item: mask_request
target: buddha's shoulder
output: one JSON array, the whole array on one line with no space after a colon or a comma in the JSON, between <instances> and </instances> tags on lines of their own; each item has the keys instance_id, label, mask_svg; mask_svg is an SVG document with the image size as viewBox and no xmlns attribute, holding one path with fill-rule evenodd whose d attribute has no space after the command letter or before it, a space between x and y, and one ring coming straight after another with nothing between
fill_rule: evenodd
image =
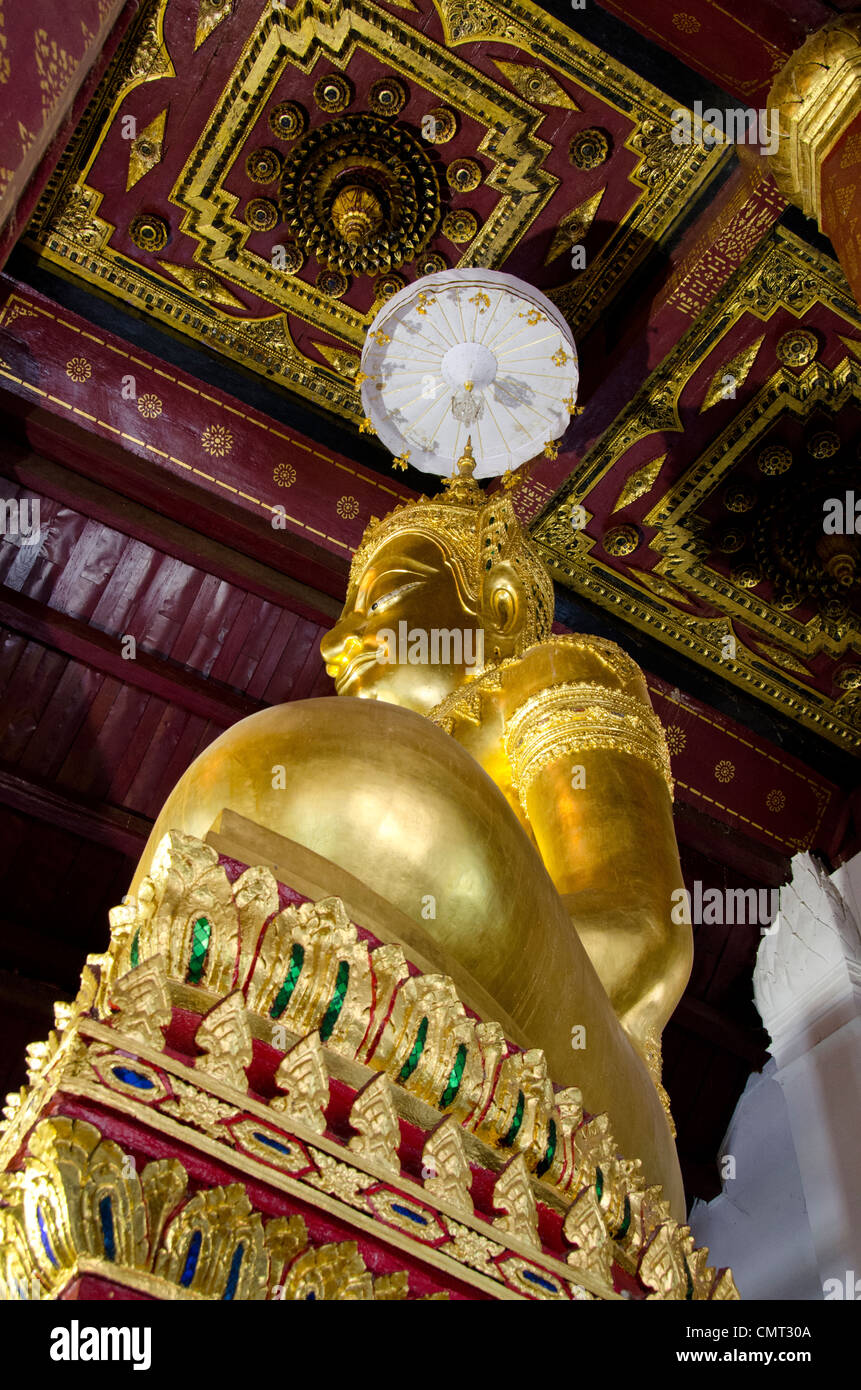
<instances>
[{"instance_id":1,"label":"buddha's shoulder","mask_svg":"<svg viewBox=\"0 0 861 1390\"><path fill-rule=\"evenodd\" d=\"M520 657L520 678L530 684L537 683L551 687L562 683L578 685L595 685L648 699L644 676L639 666L619 645L605 638L583 634L554 635L529 649Z\"/></svg>"},{"instance_id":2,"label":"buddha's shoulder","mask_svg":"<svg viewBox=\"0 0 861 1390\"><path fill-rule=\"evenodd\" d=\"M616 691L646 704L650 703L643 673L635 662L617 644L600 637L573 634L554 636L499 664L485 669L480 675L457 690L431 712L431 720L452 733L460 722L482 723L494 707L503 720L509 718L516 709L543 691L556 690L561 686L570 687L572 695L586 694L590 688Z\"/></svg>"}]
</instances>

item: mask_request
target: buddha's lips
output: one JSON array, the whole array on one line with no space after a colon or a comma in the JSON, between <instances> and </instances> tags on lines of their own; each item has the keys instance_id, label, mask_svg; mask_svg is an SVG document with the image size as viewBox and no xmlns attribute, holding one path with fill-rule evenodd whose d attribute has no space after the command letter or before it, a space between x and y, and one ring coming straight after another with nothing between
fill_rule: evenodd
<instances>
[{"instance_id":1,"label":"buddha's lips","mask_svg":"<svg viewBox=\"0 0 861 1390\"><path fill-rule=\"evenodd\" d=\"M336 691L340 693L344 686L350 683L357 674L368 665L377 664L377 657L376 652L360 652L351 659L335 678Z\"/></svg>"}]
</instances>

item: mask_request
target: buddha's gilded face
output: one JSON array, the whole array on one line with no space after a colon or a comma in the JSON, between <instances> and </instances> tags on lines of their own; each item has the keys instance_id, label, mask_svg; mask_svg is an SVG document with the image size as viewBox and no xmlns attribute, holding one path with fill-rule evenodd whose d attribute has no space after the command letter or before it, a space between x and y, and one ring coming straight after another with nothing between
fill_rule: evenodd
<instances>
[{"instance_id":1,"label":"buddha's gilded face","mask_svg":"<svg viewBox=\"0 0 861 1390\"><path fill-rule=\"evenodd\" d=\"M338 694L377 699L426 713L483 665L483 631L476 611L465 604L442 545L420 535L401 534L388 541L374 556L349 594L339 622L321 641L321 651Z\"/></svg>"}]
</instances>

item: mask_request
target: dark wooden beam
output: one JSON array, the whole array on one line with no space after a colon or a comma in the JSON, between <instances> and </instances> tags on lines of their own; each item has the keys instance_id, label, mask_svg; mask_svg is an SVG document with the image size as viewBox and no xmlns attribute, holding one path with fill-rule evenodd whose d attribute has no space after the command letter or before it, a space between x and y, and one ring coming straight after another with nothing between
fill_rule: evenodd
<instances>
[{"instance_id":1,"label":"dark wooden beam","mask_svg":"<svg viewBox=\"0 0 861 1390\"><path fill-rule=\"evenodd\" d=\"M767 888L778 887L791 879L791 862L790 858L746 836L740 829L726 825L687 803L677 800L674 807L674 824L679 845L691 849L716 864L724 866L741 875L751 883Z\"/></svg>"},{"instance_id":2,"label":"dark wooden beam","mask_svg":"<svg viewBox=\"0 0 861 1390\"><path fill-rule=\"evenodd\" d=\"M265 707L230 688L138 649L133 660L122 657L121 637L107 634L77 619L52 609L4 585L0 585L0 624L121 682L145 691L224 727Z\"/></svg>"},{"instance_id":3,"label":"dark wooden beam","mask_svg":"<svg viewBox=\"0 0 861 1390\"><path fill-rule=\"evenodd\" d=\"M6 763L0 761L0 802L14 810L117 851L135 860L139 857L152 828L152 822L143 816L61 791L53 784L30 774L25 778Z\"/></svg>"},{"instance_id":4,"label":"dark wooden beam","mask_svg":"<svg viewBox=\"0 0 861 1390\"><path fill-rule=\"evenodd\" d=\"M702 1038L718 1049L729 1052L747 1062L753 1070L760 1070L769 1058L769 1039L765 1030L740 1024L704 1001L686 995L680 1002L671 1018L668 1028L677 1026Z\"/></svg>"},{"instance_id":5,"label":"dark wooden beam","mask_svg":"<svg viewBox=\"0 0 861 1390\"><path fill-rule=\"evenodd\" d=\"M273 530L271 525L227 499L217 499L204 490L150 465L116 443L102 438L0 387L0 413L7 416L1 423L9 438L28 445L34 451L150 509L170 517L180 516L194 531L257 560L342 603L347 586L350 558L336 556L301 535Z\"/></svg>"},{"instance_id":6,"label":"dark wooden beam","mask_svg":"<svg viewBox=\"0 0 861 1390\"><path fill-rule=\"evenodd\" d=\"M199 567L234 586L313 621L328 625L341 611L340 601L134 501L94 481L35 454L27 448L12 444L0 464L0 473L24 487L53 499L64 505L192 566Z\"/></svg>"}]
</instances>

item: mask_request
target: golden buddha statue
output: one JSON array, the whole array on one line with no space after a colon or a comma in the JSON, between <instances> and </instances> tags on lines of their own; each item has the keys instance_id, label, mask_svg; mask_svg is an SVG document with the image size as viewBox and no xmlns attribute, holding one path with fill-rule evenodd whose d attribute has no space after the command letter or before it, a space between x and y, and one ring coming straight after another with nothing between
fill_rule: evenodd
<instances>
[{"instance_id":1,"label":"golden buddha statue","mask_svg":"<svg viewBox=\"0 0 861 1390\"><path fill-rule=\"evenodd\" d=\"M671 784L665 739L638 666L612 642L587 636L552 637L553 593L551 578L520 529L507 489L488 498L471 476L474 464L469 447L442 496L406 504L368 527L353 560L345 608L320 645L339 697L276 706L237 723L214 742L185 773L157 819L131 889L136 893L164 834L175 829L204 838L225 808L295 843L367 886L397 913L432 967L454 976L462 999L484 1018L497 1017L518 1046L543 1048L554 1082L579 1087L588 1112L608 1112L623 1152L642 1161L646 1181L661 1183L675 1217L684 1219L683 1188L659 1074L660 1034L685 988L692 960L691 928L671 922L672 893L683 884L671 813Z\"/></svg>"}]
</instances>

